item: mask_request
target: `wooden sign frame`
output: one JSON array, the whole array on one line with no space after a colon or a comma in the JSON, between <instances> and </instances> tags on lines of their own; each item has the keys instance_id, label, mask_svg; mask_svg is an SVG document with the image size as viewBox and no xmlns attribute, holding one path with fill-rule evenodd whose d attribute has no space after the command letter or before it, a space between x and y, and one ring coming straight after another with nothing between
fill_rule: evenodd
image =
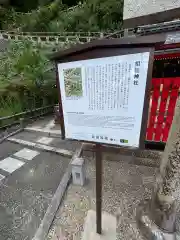
<instances>
[{"instance_id":1,"label":"wooden sign frame","mask_svg":"<svg viewBox=\"0 0 180 240\"><path fill-rule=\"evenodd\" d=\"M147 125L149 104L150 94L150 89L154 56L154 52L155 44L162 44L162 38L153 40L145 37L140 37L136 38L126 39L127 38L118 39L100 40L85 44L75 46L74 48L68 49L64 51L58 52L51 56L51 59L56 61L56 79L59 98L59 108L61 119L61 125L62 139L65 139L65 131L63 111L62 101L60 88L60 84L58 70L58 64L82 60L92 59L130 54L146 52L150 52L148 67L147 75L146 88L144 98L144 102L141 126L139 146L140 149L144 149L145 143L146 129ZM107 145L104 143L99 143L87 141L80 141L83 142L87 142L95 144L96 154L96 219L97 233L100 234L102 233L101 219L102 217L102 155L103 145ZM114 145L108 144L108 146L117 147L122 147L119 145Z\"/></svg>"},{"instance_id":2,"label":"wooden sign frame","mask_svg":"<svg viewBox=\"0 0 180 240\"><path fill-rule=\"evenodd\" d=\"M106 49L106 51L102 50L98 50L96 55L92 55L92 52L83 53L83 55L81 55L76 58L72 56L68 57L66 62L73 61L85 60L89 59L93 59L101 57L117 56L145 52L150 52L150 56L149 60L147 76L146 88L145 92L144 101L143 111L141 125L140 138L139 147L140 149L144 149L145 143L146 130L148 118L149 101L150 95L149 96L151 81L152 76L153 58L153 49L148 47L142 47L144 48L126 49L116 49L118 48L110 49ZM62 139L66 139L65 132L64 118L63 111L62 99L61 97L60 86L58 74L57 64L59 63L63 63L66 61L62 60L64 61L58 61L56 64L56 68L57 84L59 99L59 107L61 119L61 125ZM125 147L127 146L111 144L108 143L107 145L117 147ZM82 142L93 143L95 144L96 142L78 140L81 141ZM78 139L71 139L67 138L67 139L72 140L76 140ZM101 144L106 145L105 143L101 142L100 141Z\"/></svg>"}]
</instances>

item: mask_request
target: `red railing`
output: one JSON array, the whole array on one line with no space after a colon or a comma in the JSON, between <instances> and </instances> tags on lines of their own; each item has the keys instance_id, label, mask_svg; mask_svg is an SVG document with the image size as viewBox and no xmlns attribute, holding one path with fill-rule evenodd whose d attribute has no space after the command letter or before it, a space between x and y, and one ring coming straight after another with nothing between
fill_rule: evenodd
<instances>
[{"instance_id":1,"label":"red railing","mask_svg":"<svg viewBox=\"0 0 180 240\"><path fill-rule=\"evenodd\" d=\"M146 138L147 141L160 142L166 142L168 137L170 127L171 127L172 122L174 114L175 107L179 92L180 84L180 77L175 77L177 78L153 78L152 81L152 85L149 112L149 116L147 129Z\"/></svg>"}]
</instances>

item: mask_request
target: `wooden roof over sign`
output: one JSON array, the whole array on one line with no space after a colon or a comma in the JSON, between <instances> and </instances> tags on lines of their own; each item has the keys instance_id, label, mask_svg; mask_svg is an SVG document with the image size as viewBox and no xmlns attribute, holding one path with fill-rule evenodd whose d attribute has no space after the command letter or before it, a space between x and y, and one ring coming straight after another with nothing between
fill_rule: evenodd
<instances>
[{"instance_id":1,"label":"wooden roof over sign","mask_svg":"<svg viewBox=\"0 0 180 240\"><path fill-rule=\"evenodd\" d=\"M164 43L166 39L166 34L162 33L164 34L155 34L147 36L130 37L126 37L117 39L106 39L96 40L88 43L82 44L78 44L70 48L65 50L61 50L54 53L49 56L50 59L55 61L62 60L69 56L76 55L77 55L83 52L87 52L93 50L91 49L116 48L135 48L159 46L163 44L165 44Z\"/></svg>"}]
</instances>

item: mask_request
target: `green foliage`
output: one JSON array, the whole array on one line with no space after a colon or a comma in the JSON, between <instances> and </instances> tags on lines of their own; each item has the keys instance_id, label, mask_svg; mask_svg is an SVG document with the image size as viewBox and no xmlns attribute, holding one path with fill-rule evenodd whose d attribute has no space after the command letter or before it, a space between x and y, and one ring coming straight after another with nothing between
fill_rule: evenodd
<instances>
[{"instance_id":1,"label":"green foliage","mask_svg":"<svg viewBox=\"0 0 180 240\"><path fill-rule=\"evenodd\" d=\"M0 98L1 102L0 100L1 105L0 110L0 117L7 116L9 116L23 111L23 109L20 99L16 98L14 98L11 96L12 97L8 97L4 98L2 97Z\"/></svg>"},{"instance_id":2,"label":"green foliage","mask_svg":"<svg viewBox=\"0 0 180 240\"><path fill-rule=\"evenodd\" d=\"M60 32L64 31L75 32L86 32L107 31L111 31L116 29L120 29L122 25L122 18L123 0L113 0L109 1L105 0L94 0L92 1L87 1L86 3L82 4L70 11L64 12L60 12L57 18L50 22L48 26L48 31Z\"/></svg>"},{"instance_id":3,"label":"green foliage","mask_svg":"<svg viewBox=\"0 0 180 240\"><path fill-rule=\"evenodd\" d=\"M32 45L32 42L26 41L21 42L12 43L6 52L2 53L0 57L0 117L11 111L11 114L26 110L31 109L53 103L57 101L57 90L54 88L55 84L55 76L54 70L51 70L52 67L46 56L43 48L39 45ZM48 71L46 70L51 69Z\"/></svg>"},{"instance_id":4,"label":"green foliage","mask_svg":"<svg viewBox=\"0 0 180 240\"><path fill-rule=\"evenodd\" d=\"M27 1L21 0L12 0L11 2L11 6L12 6L18 11L26 12L31 10L37 8L38 4L38 1L36 0Z\"/></svg>"},{"instance_id":5,"label":"green foliage","mask_svg":"<svg viewBox=\"0 0 180 240\"><path fill-rule=\"evenodd\" d=\"M19 31L24 31L45 32L48 30L48 26L49 24L52 20L57 18L59 12L61 12L64 8L65 7L61 2L61 0L54 0L50 5L46 6L39 6L37 10L33 11L29 14L23 15L22 19L21 17L21 22L22 22L19 26Z\"/></svg>"},{"instance_id":6,"label":"green foliage","mask_svg":"<svg viewBox=\"0 0 180 240\"><path fill-rule=\"evenodd\" d=\"M14 80L18 77L18 82L25 81L29 81L33 86L36 82L36 79L44 79L46 75L45 73L47 68L51 66L49 61L44 53L44 49L39 45L38 44L34 45L31 41L26 40L21 42L22 41L15 42L10 44L6 52L5 52L1 55L0 74L0 80L1 82L8 81L12 81L13 78Z\"/></svg>"},{"instance_id":7,"label":"green foliage","mask_svg":"<svg viewBox=\"0 0 180 240\"><path fill-rule=\"evenodd\" d=\"M6 8L0 8L0 18L1 28L6 30L10 30L17 29L20 31L46 31L47 26L51 20L55 19L60 11L62 11L65 7L66 6L61 3L61 0L55 0L50 4L46 6L47 5L40 6L35 10L32 11L26 14L24 13L21 14L16 12L14 8L4 9Z\"/></svg>"},{"instance_id":8,"label":"green foliage","mask_svg":"<svg viewBox=\"0 0 180 240\"><path fill-rule=\"evenodd\" d=\"M13 7L16 11L21 12L27 12L32 11L32 10L37 8L40 5L41 6L49 4L54 0L33 0L29 1L21 0L2 0L7 2L8 3L4 4L3 3L4 7L8 8L12 8ZM1 0L0 2L1 4Z\"/></svg>"},{"instance_id":9,"label":"green foliage","mask_svg":"<svg viewBox=\"0 0 180 240\"><path fill-rule=\"evenodd\" d=\"M111 31L116 29L120 29L122 25L122 20L123 0L113 0L109 1L105 0L92 0L81 4L77 7L72 10L65 12L60 12L57 18L49 23L49 31L61 32L63 31L76 32L85 32L106 31Z\"/></svg>"},{"instance_id":10,"label":"green foliage","mask_svg":"<svg viewBox=\"0 0 180 240\"><path fill-rule=\"evenodd\" d=\"M2 29L6 29L10 30L13 29L14 26L18 23L18 19L17 14L13 8L5 9L7 8L0 7L0 28Z\"/></svg>"},{"instance_id":11,"label":"green foliage","mask_svg":"<svg viewBox=\"0 0 180 240\"><path fill-rule=\"evenodd\" d=\"M21 31L32 31L47 32L45 31L54 32L61 32L65 31L74 32L83 32L108 31L112 31L121 28L122 22L123 0L110 0L112 1L104 0L95 0L87 1L83 3L79 3L79 5L72 8L68 10L66 5L63 4L61 0L54 0L51 4L38 7L37 9L28 14L19 15L13 10L7 14L5 18L6 20L2 28L10 29L17 28Z\"/></svg>"},{"instance_id":12,"label":"green foliage","mask_svg":"<svg viewBox=\"0 0 180 240\"><path fill-rule=\"evenodd\" d=\"M51 65L47 58L45 49L41 46L28 41L12 43L6 52L0 55L0 116L8 114L8 115L29 109L42 106L57 101L57 91L54 87L55 81L54 71L47 71L47 69L51 68ZM12 8L0 8L0 28L1 28L7 31L12 30L28 32L55 32L59 33L64 32L112 32L112 31L121 29L122 22L123 0L87 0L82 3L80 1L78 5L68 10L68 6L62 3L62 0L38 0L39 7L37 9L32 11L27 14L19 14ZM77 1L69 0L68 4L72 5ZM35 4L35 1L33 0L31 4ZM22 0L18 0L17 1L22 2Z\"/></svg>"}]
</instances>

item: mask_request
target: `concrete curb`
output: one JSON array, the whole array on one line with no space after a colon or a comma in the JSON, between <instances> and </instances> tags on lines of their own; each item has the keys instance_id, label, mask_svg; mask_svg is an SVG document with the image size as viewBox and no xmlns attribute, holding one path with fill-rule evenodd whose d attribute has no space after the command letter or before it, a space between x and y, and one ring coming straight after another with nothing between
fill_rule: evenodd
<instances>
[{"instance_id":1,"label":"concrete curb","mask_svg":"<svg viewBox=\"0 0 180 240\"><path fill-rule=\"evenodd\" d=\"M24 130L21 128L19 129L18 129L15 131L9 134L1 139L0 140L0 144L8 138Z\"/></svg>"},{"instance_id":2,"label":"concrete curb","mask_svg":"<svg viewBox=\"0 0 180 240\"><path fill-rule=\"evenodd\" d=\"M71 178L71 172L69 171L67 171L64 175L55 193L51 202L43 219L33 239L34 240L43 240L47 236L48 232L57 210L61 202L66 189Z\"/></svg>"},{"instance_id":3,"label":"concrete curb","mask_svg":"<svg viewBox=\"0 0 180 240\"><path fill-rule=\"evenodd\" d=\"M45 130L37 128L36 128L27 127L23 129L26 131L31 132L38 132L45 136L50 137L61 138L61 130L51 130L47 129L47 131L45 128Z\"/></svg>"},{"instance_id":4,"label":"concrete curb","mask_svg":"<svg viewBox=\"0 0 180 240\"><path fill-rule=\"evenodd\" d=\"M83 144L76 150L68 166L67 170L64 175L55 193L52 200L40 225L34 236L33 240L45 240L49 231L49 230L59 206L61 204L63 197L71 178L71 164L75 157L80 157L82 152Z\"/></svg>"},{"instance_id":5,"label":"concrete curb","mask_svg":"<svg viewBox=\"0 0 180 240\"><path fill-rule=\"evenodd\" d=\"M10 137L7 140L14 143L22 144L22 145L37 149L40 149L44 151L54 153L67 157L71 157L73 156L73 152L68 150L64 149L57 148L46 145L41 144L28 141L14 138Z\"/></svg>"}]
</instances>

